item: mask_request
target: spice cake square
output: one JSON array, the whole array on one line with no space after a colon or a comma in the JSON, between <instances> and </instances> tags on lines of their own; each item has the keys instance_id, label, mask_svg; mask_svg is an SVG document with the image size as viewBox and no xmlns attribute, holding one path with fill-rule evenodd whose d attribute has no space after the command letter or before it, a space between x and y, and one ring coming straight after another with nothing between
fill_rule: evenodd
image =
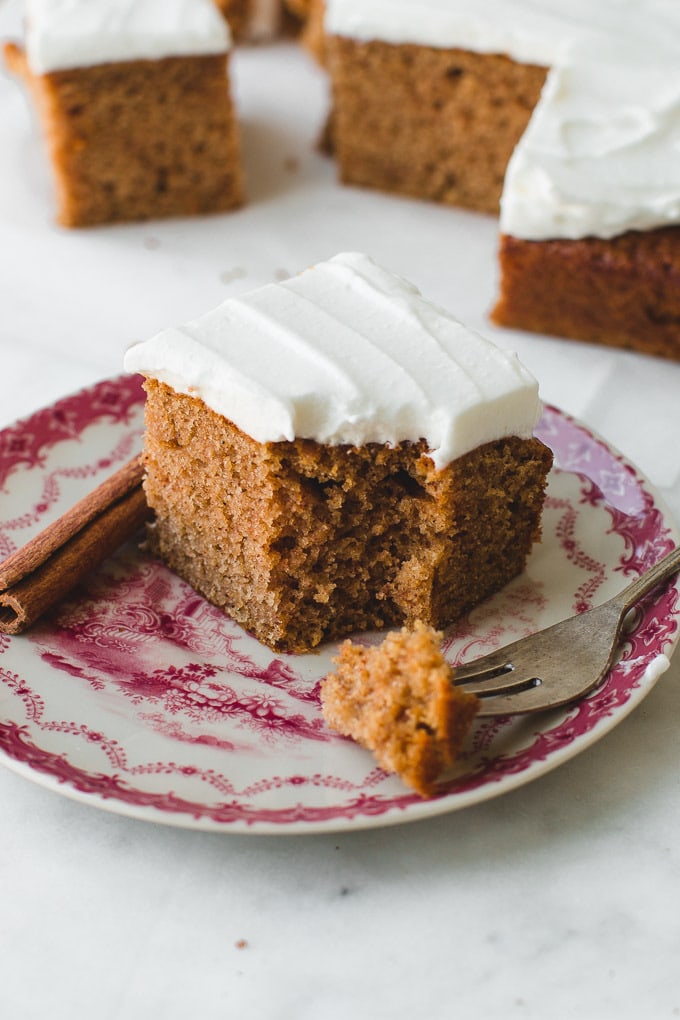
<instances>
[{"instance_id":1,"label":"spice cake square","mask_svg":"<svg viewBox=\"0 0 680 1020\"><path fill-rule=\"evenodd\" d=\"M149 0L27 0L26 48L7 43L4 54L9 67L25 79L37 107L55 178L58 222L71 228L111 222L216 212L238 206L244 201L237 125L228 81L229 28L211 0L170 0L160 5Z\"/></svg>"},{"instance_id":2,"label":"spice cake square","mask_svg":"<svg viewBox=\"0 0 680 1020\"><path fill-rule=\"evenodd\" d=\"M342 182L497 214L506 168L514 148L526 128L545 81L546 68L520 64L503 55L482 55L459 48L390 43L379 39L357 39L333 33L326 42L327 64L331 75L333 95L332 144Z\"/></svg>"},{"instance_id":3,"label":"spice cake square","mask_svg":"<svg viewBox=\"0 0 680 1020\"><path fill-rule=\"evenodd\" d=\"M680 7L658 0L600 0L563 1L493 0L326 0L327 54L333 89L333 142L342 181L492 212L500 210L501 293L491 316L499 325L609 344L680 360L680 167L674 155L680 146Z\"/></svg>"},{"instance_id":4,"label":"spice cake square","mask_svg":"<svg viewBox=\"0 0 680 1020\"><path fill-rule=\"evenodd\" d=\"M149 534L152 550L207 598L275 650L306 651L326 640L363 630L422 622L439 628L446 625L520 573L538 536L550 451L532 435L540 409L536 382L518 361L425 300L415 288L360 254L348 253L316 265L285 283L269 285L224 303L201 318L130 348L125 368L146 376L145 492L156 517Z\"/></svg>"}]
</instances>

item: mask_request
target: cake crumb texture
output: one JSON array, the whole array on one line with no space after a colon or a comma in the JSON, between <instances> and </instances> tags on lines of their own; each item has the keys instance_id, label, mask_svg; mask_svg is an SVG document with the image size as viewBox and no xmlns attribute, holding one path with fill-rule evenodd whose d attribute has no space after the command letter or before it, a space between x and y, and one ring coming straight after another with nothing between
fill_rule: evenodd
<instances>
[{"instance_id":1,"label":"cake crumb texture","mask_svg":"<svg viewBox=\"0 0 680 1020\"><path fill-rule=\"evenodd\" d=\"M33 95L52 164L56 188L58 223L70 227L214 212L234 208L244 202L238 129L229 90L227 54L172 57L156 60L133 60L58 71L40 75L31 73L22 50L13 44L6 45L6 64L25 79Z\"/></svg>"},{"instance_id":2,"label":"cake crumb texture","mask_svg":"<svg viewBox=\"0 0 680 1020\"><path fill-rule=\"evenodd\" d=\"M150 378L147 387L145 456L147 500L157 516L149 534L151 547L171 568L270 648L294 652L308 651L322 642L362 631L424 622L442 628L522 572L533 542L538 540L545 482L552 458L549 450L537 440L511 437L484 445L437 472L422 441L397 445L328 446L306 439L260 444L197 399Z\"/></svg>"},{"instance_id":3,"label":"cake crumb texture","mask_svg":"<svg viewBox=\"0 0 680 1020\"><path fill-rule=\"evenodd\" d=\"M363 42L332 35L327 41L327 57L333 85L333 143L342 182L376 188L497 214L507 164L514 148L526 128L546 77L546 68L516 62L502 55L482 55L458 49L443 49L409 44L393 45L379 41Z\"/></svg>"},{"instance_id":4,"label":"cake crumb texture","mask_svg":"<svg viewBox=\"0 0 680 1020\"><path fill-rule=\"evenodd\" d=\"M324 717L331 728L353 739L372 752L383 770L397 773L406 784L426 798L435 794L437 780L456 760L478 709L478 698L453 685L454 671L442 654L440 633L418 621L412 629L405 628L388 634L379 646L364 647L345 640L336 659L337 670L322 681L321 696Z\"/></svg>"}]
</instances>

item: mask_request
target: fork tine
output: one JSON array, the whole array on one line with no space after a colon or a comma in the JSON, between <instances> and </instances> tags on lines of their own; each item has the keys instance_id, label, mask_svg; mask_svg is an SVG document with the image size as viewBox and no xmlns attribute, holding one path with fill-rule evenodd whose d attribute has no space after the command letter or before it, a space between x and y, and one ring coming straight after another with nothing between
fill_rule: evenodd
<instances>
[{"instance_id":1,"label":"fork tine","mask_svg":"<svg viewBox=\"0 0 680 1020\"><path fill-rule=\"evenodd\" d=\"M467 690L473 690L473 684L477 681L488 680L505 675L512 670L511 652L515 644L511 644L468 663L456 666L454 682L457 685L464 685Z\"/></svg>"},{"instance_id":2,"label":"fork tine","mask_svg":"<svg viewBox=\"0 0 680 1020\"><path fill-rule=\"evenodd\" d=\"M454 670L453 682L481 699L478 717L528 713L565 705L588 694L601 683L616 659L627 614L645 596L680 569L680 546L678 546L620 592L599 606L562 621Z\"/></svg>"},{"instance_id":3,"label":"fork tine","mask_svg":"<svg viewBox=\"0 0 680 1020\"><path fill-rule=\"evenodd\" d=\"M480 706L476 715L476 719L491 718L505 716L512 716L527 715L547 710L545 705L534 706L522 700L522 694L499 695L480 700ZM548 708L555 708L569 702L555 703L551 702Z\"/></svg>"},{"instance_id":4,"label":"fork tine","mask_svg":"<svg viewBox=\"0 0 680 1020\"><path fill-rule=\"evenodd\" d=\"M456 668L453 683L480 697L479 717L507 714L524 714L562 705L586 694L600 683L612 664L617 652L617 625L621 617L621 603L613 600L574 618L569 618L464 666ZM606 634L610 640L598 643L596 638L599 633ZM578 619L578 631L574 628Z\"/></svg>"}]
</instances>

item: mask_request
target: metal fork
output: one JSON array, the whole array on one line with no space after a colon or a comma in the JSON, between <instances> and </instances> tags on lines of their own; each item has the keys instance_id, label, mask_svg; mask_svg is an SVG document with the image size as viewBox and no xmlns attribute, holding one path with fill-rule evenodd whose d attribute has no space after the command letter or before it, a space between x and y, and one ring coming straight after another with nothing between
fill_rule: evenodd
<instances>
[{"instance_id":1,"label":"metal fork","mask_svg":"<svg viewBox=\"0 0 680 1020\"><path fill-rule=\"evenodd\" d=\"M479 696L481 702L477 717L530 713L564 705L586 695L602 681L614 663L628 613L644 596L680 570L680 547L677 547L622 591L605 603L455 669L454 683Z\"/></svg>"}]
</instances>

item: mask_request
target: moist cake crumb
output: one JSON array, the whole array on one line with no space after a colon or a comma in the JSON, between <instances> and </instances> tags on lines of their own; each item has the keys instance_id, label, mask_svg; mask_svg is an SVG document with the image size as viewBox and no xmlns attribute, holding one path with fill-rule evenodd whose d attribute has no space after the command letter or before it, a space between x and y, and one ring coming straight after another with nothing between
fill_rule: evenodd
<instances>
[{"instance_id":1,"label":"moist cake crumb","mask_svg":"<svg viewBox=\"0 0 680 1020\"><path fill-rule=\"evenodd\" d=\"M454 670L446 661L441 650L442 634L418 621L412 629L405 628L388 634L378 647L366 647L346 641L340 646L336 671L326 677L321 686L322 710L327 723L334 730L353 739L373 753L378 763L385 771L397 773L405 783L425 798L436 794L437 780L456 760L478 709L478 698L453 685Z\"/></svg>"},{"instance_id":2,"label":"moist cake crumb","mask_svg":"<svg viewBox=\"0 0 680 1020\"><path fill-rule=\"evenodd\" d=\"M482 446L437 472L422 441L389 447L378 444L326 446L311 440L260 444L199 400L148 378L145 452L147 500L157 516L149 535L152 550L199 591L274 650L305 653L322 642L360 631L414 623L418 618L438 627L447 625L521 573L530 549L539 536L544 487L552 455L539 440L508 437Z\"/></svg>"}]
</instances>

